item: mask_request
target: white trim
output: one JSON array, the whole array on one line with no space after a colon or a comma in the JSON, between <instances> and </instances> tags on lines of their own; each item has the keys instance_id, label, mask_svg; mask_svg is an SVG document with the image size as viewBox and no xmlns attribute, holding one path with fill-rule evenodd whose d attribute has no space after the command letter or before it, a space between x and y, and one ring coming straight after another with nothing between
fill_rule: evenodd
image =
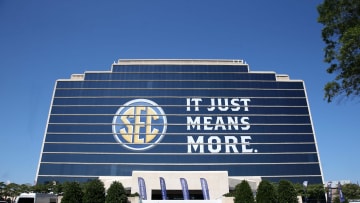
<instances>
[{"instance_id":1,"label":"white trim","mask_svg":"<svg viewBox=\"0 0 360 203\"><path fill-rule=\"evenodd\" d=\"M38 179L39 173L42 157L44 149L45 142L48 128L48 124L50 120L50 117L53 104L55 96L55 93L58 80L57 82L56 80L54 87L51 102L48 113L48 116L44 133L43 138L42 146L41 148L39 160L37 168L36 176L35 177L34 183L36 186L36 182Z\"/></svg>"},{"instance_id":2,"label":"white trim","mask_svg":"<svg viewBox=\"0 0 360 203\"><path fill-rule=\"evenodd\" d=\"M312 119L312 115L310 109L310 105L308 99L307 93L305 85L305 82L303 82L303 84L305 96L307 103L309 115L311 126L313 132L313 136L315 144L317 154L318 158L319 168L320 166L320 171L322 179L323 184L324 182L324 178L322 166L320 158L320 153L318 147L316 136L316 135L313 122Z\"/></svg>"}]
</instances>

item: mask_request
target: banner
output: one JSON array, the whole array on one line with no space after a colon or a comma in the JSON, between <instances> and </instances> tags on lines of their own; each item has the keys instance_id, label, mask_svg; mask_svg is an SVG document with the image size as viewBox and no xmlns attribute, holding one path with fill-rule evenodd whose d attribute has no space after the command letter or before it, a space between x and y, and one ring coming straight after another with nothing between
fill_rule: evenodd
<instances>
[{"instance_id":1,"label":"banner","mask_svg":"<svg viewBox=\"0 0 360 203\"><path fill-rule=\"evenodd\" d=\"M202 189L203 195L204 200L210 200L208 186L207 182L205 178L200 178L201 185Z\"/></svg>"},{"instance_id":2,"label":"banner","mask_svg":"<svg viewBox=\"0 0 360 203\"><path fill-rule=\"evenodd\" d=\"M165 181L163 177L160 177L160 184L161 188L162 200L166 200L167 198L166 186Z\"/></svg>"},{"instance_id":3,"label":"banner","mask_svg":"<svg viewBox=\"0 0 360 203\"><path fill-rule=\"evenodd\" d=\"M189 194L187 182L185 178L180 178L180 180L182 188L183 196L184 200L189 200Z\"/></svg>"},{"instance_id":4,"label":"banner","mask_svg":"<svg viewBox=\"0 0 360 203\"><path fill-rule=\"evenodd\" d=\"M338 186L339 198L341 203L344 202L345 202L345 198L342 192L342 188L340 183L339 181Z\"/></svg>"},{"instance_id":5,"label":"banner","mask_svg":"<svg viewBox=\"0 0 360 203\"><path fill-rule=\"evenodd\" d=\"M146 188L144 179L140 177L138 177L138 183L139 187L140 199L143 200L147 200Z\"/></svg>"}]
</instances>

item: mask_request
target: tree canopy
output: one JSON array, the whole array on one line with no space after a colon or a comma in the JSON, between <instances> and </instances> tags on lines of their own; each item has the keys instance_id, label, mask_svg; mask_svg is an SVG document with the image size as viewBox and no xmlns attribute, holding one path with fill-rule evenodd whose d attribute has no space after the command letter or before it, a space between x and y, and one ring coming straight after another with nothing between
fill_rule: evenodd
<instances>
[{"instance_id":1,"label":"tree canopy","mask_svg":"<svg viewBox=\"0 0 360 203\"><path fill-rule=\"evenodd\" d=\"M65 182L63 185L63 189L64 193L63 197L61 201L63 203L80 203L82 202L83 194L80 184L77 182Z\"/></svg>"},{"instance_id":2,"label":"tree canopy","mask_svg":"<svg viewBox=\"0 0 360 203\"><path fill-rule=\"evenodd\" d=\"M84 188L85 189L83 199L83 203L104 203L105 201L105 189L104 184L101 180L97 179L95 179L85 183Z\"/></svg>"},{"instance_id":3,"label":"tree canopy","mask_svg":"<svg viewBox=\"0 0 360 203\"><path fill-rule=\"evenodd\" d=\"M360 0L325 0L322 4L319 5L317 9L319 14L318 21L319 23L323 24L322 37L326 45L324 50L325 52L325 57L324 61L330 64L326 71L331 74L336 74L334 79L326 84L324 88L325 92L325 97L329 103L336 97L341 95L350 96L360 96Z\"/></svg>"},{"instance_id":4,"label":"tree canopy","mask_svg":"<svg viewBox=\"0 0 360 203\"><path fill-rule=\"evenodd\" d=\"M344 184L342 188L343 193L346 198L351 199L360 199L360 188L358 184Z\"/></svg>"},{"instance_id":5,"label":"tree canopy","mask_svg":"<svg viewBox=\"0 0 360 203\"><path fill-rule=\"evenodd\" d=\"M281 180L279 181L278 190L278 202L281 203L296 203L298 202L297 198L297 194L294 185L289 181L285 180Z\"/></svg>"},{"instance_id":6,"label":"tree canopy","mask_svg":"<svg viewBox=\"0 0 360 203\"><path fill-rule=\"evenodd\" d=\"M243 180L240 184L236 185L235 190L235 197L234 202L237 203L254 203L254 197L251 188L249 184L246 180Z\"/></svg>"},{"instance_id":7,"label":"tree canopy","mask_svg":"<svg viewBox=\"0 0 360 203\"><path fill-rule=\"evenodd\" d=\"M266 180L262 180L259 185L257 191L256 199L256 203L277 203L277 193L275 187L270 182Z\"/></svg>"},{"instance_id":8,"label":"tree canopy","mask_svg":"<svg viewBox=\"0 0 360 203\"><path fill-rule=\"evenodd\" d=\"M325 201L325 189L323 184L312 184L308 186L307 189L308 200L316 200L318 202Z\"/></svg>"},{"instance_id":9,"label":"tree canopy","mask_svg":"<svg viewBox=\"0 0 360 203\"><path fill-rule=\"evenodd\" d=\"M121 182L114 181L110 186L108 190L107 191L106 199L106 203L126 203L127 201L126 191L125 190Z\"/></svg>"}]
</instances>

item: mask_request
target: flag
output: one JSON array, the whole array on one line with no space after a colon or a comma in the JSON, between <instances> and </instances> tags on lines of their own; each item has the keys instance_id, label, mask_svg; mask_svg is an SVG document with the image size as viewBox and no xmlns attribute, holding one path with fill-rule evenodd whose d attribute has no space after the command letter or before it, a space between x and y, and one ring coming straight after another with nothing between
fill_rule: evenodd
<instances>
[{"instance_id":1,"label":"flag","mask_svg":"<svg viewBox=\"0 0 360 203\"><path fill-rule=\"evenodd\" d=\"M203 194L204 200L210 200L208 186L207 182L205 178L200 178L201 185Z\"/></svg>"},{"instance_id":2,"label":"flag","mask_svg":"<svg viewBox=\"0 0 360 203\"><path fill-rule=\"evenodd\" d=\"M345 198L342 192L342 188L340 183L339 181L338 186L339 198L341 203L345 201Z\"/></svg>"},{"instance_id":3,"label":"flag","mask_svg":"<svg viewBox=\"0 0 360 203\"><path fill-rule=\"evenodd\" d=\"M183 196L184 200L189 200L189 194L187 182L185 178L180 178L181 186L182 186Z\"/></svg>"},{"instance_id":4,"label":"flag","mask_svg":"<svg viewBox=\"0 0 360 203\"><path fill-rule=\"evenodd\" d=\"M163 177L160 177L160 183L161 189L162 199L164 200L168 199L167 198L166 186L165 181Z\"/></svg>"},{"instance_id":5,"label":"flag","mask_svg":"<svg viewBox=\"0 0 360 203\"><path fill-rule=\"evenodd\" d=\"M140 199L143 200L147 200L146 188L144 179L140 177L138 177L138 182L140 195Z\"/></svg>"}]
</instances>

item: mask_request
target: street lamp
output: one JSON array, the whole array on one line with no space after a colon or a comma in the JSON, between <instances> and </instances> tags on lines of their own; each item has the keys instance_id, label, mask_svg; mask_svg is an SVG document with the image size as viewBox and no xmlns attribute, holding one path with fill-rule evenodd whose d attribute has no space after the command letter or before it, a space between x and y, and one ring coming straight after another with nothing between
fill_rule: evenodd
<instances>
[{"instance_id":1,"label":"street lamp","mask_svg":"<svg viewBox=\"0 0 360 203\"><path fill-rule=\"evenodd\" d=\"M330 180L327 184L327 201L328 203L332 203L332 183Z\"/></svg>"},{"instance_id":2,"label":"street lamp","mask_svg":"<svg viewBox=\"0 0 360 203\"><path fill-rule=\"evenodd\" d=\"M304 203L307 203L307 191L308 181L304 181L303 183L305 194Z\"/></svg>"}]
</instances>

